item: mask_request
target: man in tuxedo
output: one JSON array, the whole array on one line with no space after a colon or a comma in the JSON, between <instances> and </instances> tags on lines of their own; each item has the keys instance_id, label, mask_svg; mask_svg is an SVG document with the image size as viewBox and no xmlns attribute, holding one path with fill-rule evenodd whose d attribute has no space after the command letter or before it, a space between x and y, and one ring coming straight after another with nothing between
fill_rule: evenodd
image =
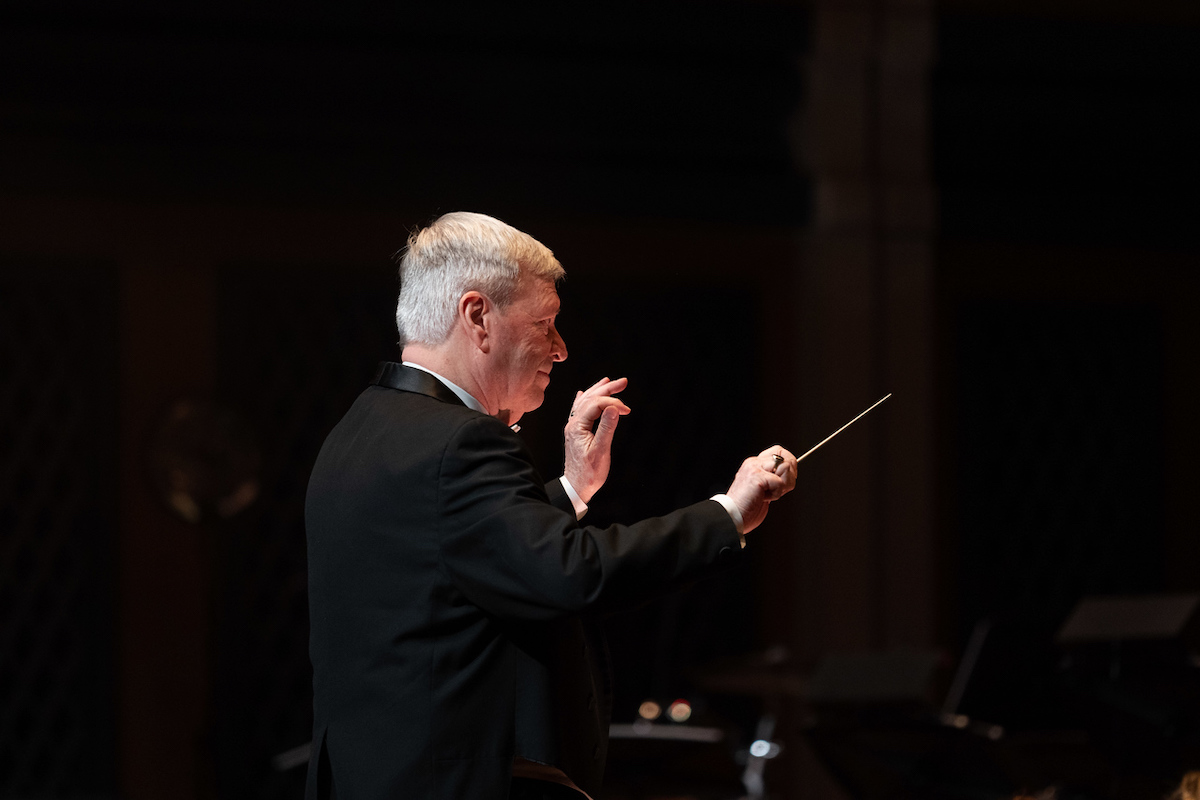
<instances>
[{"instance_id":1,"label":"man in tuxedo","mask_svg":"<svg viewBox=\"0 0 1200 800\"><path fill-rule=\"evenodd\" d=\"M325 441L313 471L306 501L314 702L314 735L307 798L460 798L487 800L596 796L604 767L611 700L606 651L591 614L630 605L734 563L768 506L795 485L795 456L777 445L743 462L727 492L655 519L600 529L579 524L589 501L608 476L613 433L628 408L617 396L627 381L604 379L577 393L565 429L565 475L544 484L514 428L522 415L540 406L554 365L568 353L555 325L562 268L544 244L484 214L452 213L412 235L400 263L401 288L397 309L403 364L387 362Z\"/></svg>"}]
</instances>

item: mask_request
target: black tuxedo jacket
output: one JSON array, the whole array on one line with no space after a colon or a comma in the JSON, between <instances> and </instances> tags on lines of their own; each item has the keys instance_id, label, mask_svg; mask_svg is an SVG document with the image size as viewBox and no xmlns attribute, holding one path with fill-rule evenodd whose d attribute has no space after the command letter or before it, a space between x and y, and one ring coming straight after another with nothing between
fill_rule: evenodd
<instances>
[{"instance_id":1,"label":"black tuxedo jacket","mask_svg":"<svg viewBox=\"0 0 1200 800\"><path fill-rule=\"evenodd\" d=\"M605 647L587 615L639 602L673 585L703 576L736 558L740 540L725 509L707 500L665 516L628 526L580 527L558 480L544 485L521 439L496 418L466 408L455 395L429 374L388 362L325 441L312 473L306 500L311 628L310 653L314 671L314 748L308 778L307 798L325 797L331 781L339 800L387 798L505 799L515 755L559 768L587 793L597 796L605 758L611 698Z\"/></svg>"}]
</instances>

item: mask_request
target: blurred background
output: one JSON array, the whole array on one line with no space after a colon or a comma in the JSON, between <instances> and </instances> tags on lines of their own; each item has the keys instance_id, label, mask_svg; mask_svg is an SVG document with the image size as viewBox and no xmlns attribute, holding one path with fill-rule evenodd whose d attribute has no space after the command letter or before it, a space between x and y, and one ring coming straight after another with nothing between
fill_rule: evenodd
<instances>
[{"instance_id":1,"label":"blurred background","mask_svg":"<svg viewBox=\"0 0 1200 800\"><path fill-rule=\"evenodd\" d=\"M797 492L774 508L741 569L607 620L617 678L616 724L686 699L691 719L620 730L610 754L606 798L994 798L1055 787L1062 797L1161 798L1200 760L1194 618L1200 584L1196 507L1200 328L1200 114L1200 7L1188 0L807 0L544 5L5 0L0 18L0 798L300 798L311 720L302 495L317 448L383 359L395 359L393 255L412 228L459 208L493 214L545 241L568 270L560 328L571 354L522 431L549 476L562 468L560 432L573 392L604 375L630 377L613 473L588 522L629 521L723 491L743 457L777 442L801 453L888 391L895 397L801 465Z\"/></svg>"}]
</instances>

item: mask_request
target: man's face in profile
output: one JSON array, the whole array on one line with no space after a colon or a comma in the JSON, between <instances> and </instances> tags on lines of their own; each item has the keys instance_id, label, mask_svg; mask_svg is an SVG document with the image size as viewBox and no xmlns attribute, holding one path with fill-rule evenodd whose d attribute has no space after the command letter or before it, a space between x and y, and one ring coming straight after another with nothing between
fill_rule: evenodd
<instances>
[{"instance_id":1,"label":"man's face in profile","mask_svg":"<svg viewBox=\"0 0 1200 800\"><path fill-rule=\"evenodd\" d=\"M494 370L495 383L500 387L501 407L511 411L509 423L514 423L522 414L537 408L543 403L545 390L550 381L550 373L554 363L565 360L567 353L565 345L554 324L560 303L553 281L522 277L516 297L508 306L498 312L495 331Z\"/></svg>"}]
</instances>

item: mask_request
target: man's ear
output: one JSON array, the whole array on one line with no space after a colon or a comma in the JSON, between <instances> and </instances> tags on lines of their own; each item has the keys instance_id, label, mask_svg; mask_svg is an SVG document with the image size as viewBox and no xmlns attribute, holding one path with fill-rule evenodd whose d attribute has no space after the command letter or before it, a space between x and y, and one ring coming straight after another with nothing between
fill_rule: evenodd
<instances>
[{"instance_id":1,"label":"man's ear","mask_svg":"<svg viewBox=\"0 0 1200 800\"><path fill-rule=\"evenodd\" d=\"M466 335L469 341L481 351L485 353L489 352L491 343L489 334L490 330L491 315L494 310L493 305L488 297L477 291L472 290L463 294L458 301L457 312L457 323Z\"/></svg>"}]
</instances>

